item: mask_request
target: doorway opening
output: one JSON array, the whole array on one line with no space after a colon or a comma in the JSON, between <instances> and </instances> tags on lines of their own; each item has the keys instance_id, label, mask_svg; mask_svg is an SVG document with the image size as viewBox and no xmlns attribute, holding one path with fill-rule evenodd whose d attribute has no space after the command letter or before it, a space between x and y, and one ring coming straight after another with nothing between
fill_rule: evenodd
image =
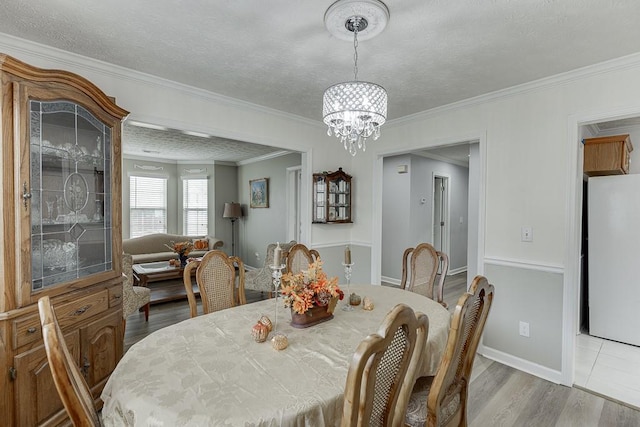
<instances>
[{"instance_id":1,"label":"doorway opening","mask_svg":"<svg viewBox=\"0 0 640 427\"><path fill-rule=\"evenodd\" d=\"M374 244L372 248L372 283L383 283L399 286L402 273L402 253L407 248L426 241L449 256L449 276L466 271L471 280L481 268L479 263L483 237L481 225L484 199L483 195L484 187L483 173L484 145L481 138L460 139L455 142L433 147L380 154L374 175L380 190L378 199L374 201L374 228L379 231L374 237Z\"/></svg>"},{"instance_id":2,"label":"doorway opening","mask_svg":"<svg viewBox=\"0 0 640 427\"><path fill-rule=\"evenodd\" d=\"M573 251L574 266L569 272L568 287L573 289L572 328L566 327L574 332L576 336L567 339L567 344L572 343L573 354L569 353L567 357L574 360L570 384L640 407L640 393L635 391L635 386L640 380L640 375L634 375L631 368L640 357L640 347L624 344L619 339L607 339L602 325L609 328L602 320L604 312L607 320L612 319L616 325L629 322L615 322L615 316L621 312L631 312L622 305L635 297L632 292L620 291L620 281L615 279L615 275L607 275L604 283L600 274L612 265L601 254L614 255L623 245L621 240L610 241L613 233L607 230L608 218L616 218L616 209L623 209L621 203L608 203L603 200L616 193L622 193L625 186L616 187L616 183L627 184L607 179L625 179L625 175L598 177L586 177L583 172L583 141L587 138L629 134L632 141L640 142L640 118L629 116L616 118L603 116L576 122L576 171L574 184L575 198L575 243ZM630 235L637 229L634 221L624 228L624 235ZM607 303L609 296L623 295L621 304ZM633 167L633 160L628 174L640 174L640 167ZM631 248L623 252L622 258L633 259ZM613 188L602 191L604 184L614 184ZM623 221L619 217L614 227L619 228ZM632 159L640 157L637 153L631 152ZM603 299L599 293L603 292L608 297ZM622 269L617 269L616 274L622 274ZM637 184L633 194L640 190ZM622 196L622 200L627 201L627 196Z\"/></svg>"}]
</instances>

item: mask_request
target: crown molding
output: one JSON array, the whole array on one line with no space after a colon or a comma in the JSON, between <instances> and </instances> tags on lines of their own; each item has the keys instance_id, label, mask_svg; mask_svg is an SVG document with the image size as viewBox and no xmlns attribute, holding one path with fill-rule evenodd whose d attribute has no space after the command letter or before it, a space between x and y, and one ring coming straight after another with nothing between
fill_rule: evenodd
<instances>
[{"instance_id":1,"label":"crown molding","mask_svg":"<svg viewBox=\"0 0 640 427\"><path fill-rule=\"evenodd\" d=\"M640 53L633 54L595 64L514 86L452 103L395 119L387 121L384 126L388 127L397 126L411 122L422 120L427 118L462 108L482 104L491 101L511 97L536 90L562 85L614 71L619 71L627 69L640 67Z\"/></svg>"},{"instance_id":2,"label":"crown molding","mask_svg":"<svg viewBox=\"0 0 640 427\"><path fill-rule=\"evenodd\" d=\"M45 61L56 63L65 66L83 69L96 73L100 73L111 78L115 78L132 81L138 84L143 84L151 86L159 86L187 93L192 96L216 103L235 108L248 109L264 114L281 117L309 125L320 127L325 126L322 122L241 100L163 78L84 56L50 46L23 39L0 32L0 50L15 51L40 58Z\"/></svg>"},{"instance_id":3,"label":"crown molding","mask_svg":"<svg viewBox=\"0 0 640 427\"><path fill-rule=\"evenodd\" d=\"M469 164L464 162L447 158L446 157L431 153L427 151L418 151L410 153L417 156L439 161L455 165L469 169Z\"/></svg>"},{"instance_id":4,"label":"crown molding","mask_svg":"<svg viewBox=\"0 0 640 427\"><path fill-rule=\"evenodd\" d=\"M279 151L262 156L261 156L250 159L240 161L235 163L238 166L242 166L254 163L272 159L291 154L297 152L291 151Z\"/></svg>"}]
</instances>

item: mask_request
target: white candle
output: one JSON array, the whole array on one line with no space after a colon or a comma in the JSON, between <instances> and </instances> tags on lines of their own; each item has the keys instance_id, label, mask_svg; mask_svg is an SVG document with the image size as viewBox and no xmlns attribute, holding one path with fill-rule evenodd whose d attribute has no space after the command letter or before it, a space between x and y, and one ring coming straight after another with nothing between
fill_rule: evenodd
<instances>
[{"instance_id":1,"label":"white candle","mask_svg":"<svg viewBox=\"0 0 640 427\"><path fill-rule=\"evenodd\" d=\"M273 266L277 268L279 268L281 265L281 258L282 250L278 242L276 247L274 251L274 255Z\"/></svg>"},{"instance_id":2,"label":"white candle","mask_svg":"<svg viewBox=\"0 0 640 427\"><path fill-rule=\"evenodd\" d=\"M344 262L346 264L351 264L351 253L350 248L348 245L345 249Z\"/></svg>"}]
</instances>

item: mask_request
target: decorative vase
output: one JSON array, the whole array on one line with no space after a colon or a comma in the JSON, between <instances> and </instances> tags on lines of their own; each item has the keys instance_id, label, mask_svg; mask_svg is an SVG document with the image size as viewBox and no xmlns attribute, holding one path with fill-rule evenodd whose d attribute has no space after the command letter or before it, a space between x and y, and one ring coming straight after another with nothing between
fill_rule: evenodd
<instances>
[{"instance_id":1,"label":"decorative vase","mask_svg":"<svg viewBox=\"0 0 640 427\"><path fill-rule=\"evenodd\" d=\"M338 298L332 298L328 304L324 306L312 306L307 312L300 314L291 309L291 326L297 328L307 328L332 319L334 317L333 312L337 303Z\"/></svg>"},{"instance_id":2,"label":"decorative vase","mask_svg":"<svg viewBox=\"0 0 640 427\"><path fill-rule=\"evenodd\" d=\"M183 254L178 254L179 256L180 263L180 267L183 268L186 266L187 262L188 256Z\"/></svg>"}]
</instances>

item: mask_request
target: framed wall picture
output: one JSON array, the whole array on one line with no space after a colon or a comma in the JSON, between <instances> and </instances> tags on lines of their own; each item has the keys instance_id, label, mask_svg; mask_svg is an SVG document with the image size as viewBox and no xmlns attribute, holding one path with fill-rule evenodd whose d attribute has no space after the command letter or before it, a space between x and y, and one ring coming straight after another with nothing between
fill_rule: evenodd
<instances>
[{"instance_id":1,"label":"framed wall picture","mask_svg":"<svg viewBox=\"0 0 640 427\"><path fill-rule=\"evenodd\" d=\"M261 178L259 179L250 180L250 208L269 208L268 190L268 178Z\"/></svg>"}]
</instances>

